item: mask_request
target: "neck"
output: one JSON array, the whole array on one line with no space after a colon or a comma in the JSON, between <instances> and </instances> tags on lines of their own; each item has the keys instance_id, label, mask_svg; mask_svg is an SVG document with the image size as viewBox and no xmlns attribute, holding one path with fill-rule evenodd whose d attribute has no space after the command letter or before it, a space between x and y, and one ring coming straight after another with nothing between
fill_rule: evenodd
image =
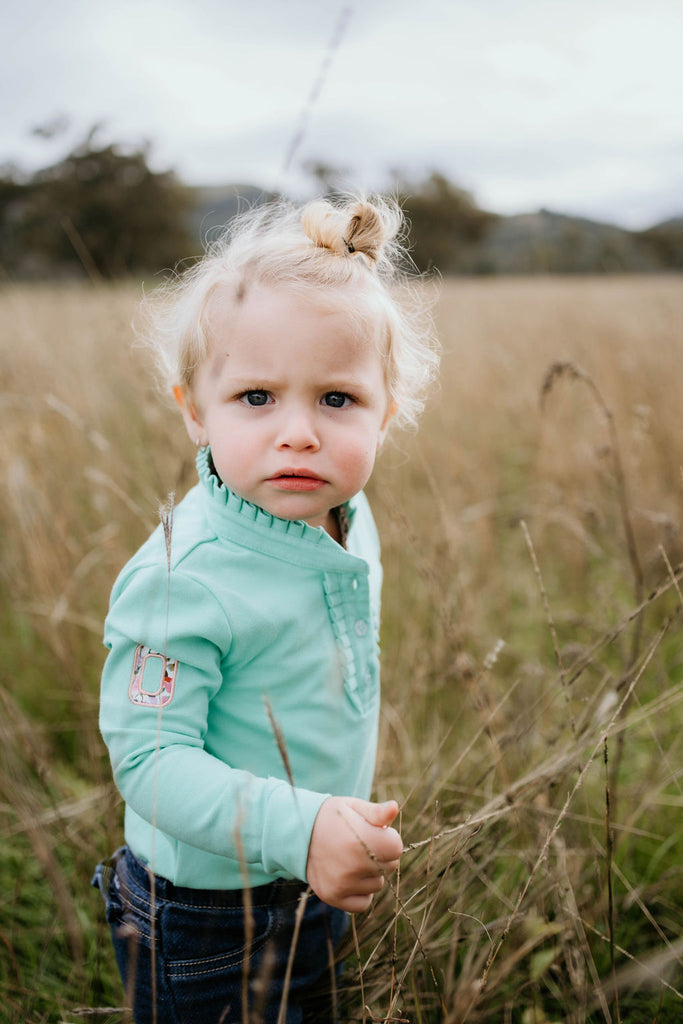
<instances>
[{"instance_id":1,"label":"neck","mask_svg":"<svg viewBox=\"0 0 683 1024\"><path fill-rule=\"evenodd\" d=\"M335 509L331 509L327 515L327 519L324 525L325 530L337 543L342 544L342 539L338 514Z\"/></svg>"}]
</instances>

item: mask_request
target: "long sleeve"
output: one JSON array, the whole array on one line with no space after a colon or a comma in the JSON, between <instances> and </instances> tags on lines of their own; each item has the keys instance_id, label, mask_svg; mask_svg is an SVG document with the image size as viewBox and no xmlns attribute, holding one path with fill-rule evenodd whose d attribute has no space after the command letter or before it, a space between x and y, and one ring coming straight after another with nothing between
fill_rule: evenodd
<instances>
[{"instance_id":1,"label":"long sleeve","mask_svg":"<svg viewBox=\"0 0 683 1024\"><path fill-rule=\"evenodd\" d=\"M131 813L127 823L146 822L171 840L240 863L259 878L262 874L304 878L310 835L317 812L327 794L291 787L284 775L262 777L230 763L230 756L218 758L207 749L207 728L211 706L218 693L231 685L226 670L233 636L224 608L203 582L188 572L157 565L141 566L118 580L106 625L105 642L110 649L103 673L100 726L110 754L115 781Z\"/></svg>"}]
</instances>

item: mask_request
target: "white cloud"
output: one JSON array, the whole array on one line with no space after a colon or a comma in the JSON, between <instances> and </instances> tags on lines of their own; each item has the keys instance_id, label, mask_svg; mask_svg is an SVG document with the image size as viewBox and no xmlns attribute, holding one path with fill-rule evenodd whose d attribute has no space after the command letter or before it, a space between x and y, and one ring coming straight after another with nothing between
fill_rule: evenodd
<instances>
[{"instance_id":1,"label":"white cloud","mask_svg":"<svg viewBox=\"0 0 683 1024\"><path fill-rule=\"evenodd\" d=\"M0 72L0 159L13 157L35 167L81 137L95 121L104 120L112 138L153 141L156 164L175 167L188 179L210 182L253 179L260 184L282 183L282 164L326 55L330 59L323 88L307 121L299 158L318 157L349 168L362 185L382 184L391 165L416 170L437 166L494 208L507 210L549 205L642 224L683 208L678 191L683 125L679 47L683 23L683 5L673 0L497 0L464 0L454 5L438 0L358 0L354 3L206 0L122 0L114 6L99 0L27 0L7 10L5 58ZM73 117L72 134L50 148L28 137L28 129L60 111ZM328 45L343 8L352 8L337 50L330 54Z\"/></svg>"}]
</instances>

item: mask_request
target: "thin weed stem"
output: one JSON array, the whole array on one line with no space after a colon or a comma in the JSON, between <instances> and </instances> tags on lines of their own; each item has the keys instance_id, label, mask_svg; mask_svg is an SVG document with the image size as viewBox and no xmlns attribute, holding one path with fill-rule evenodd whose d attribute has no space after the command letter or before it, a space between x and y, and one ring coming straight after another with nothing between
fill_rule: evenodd
<instances>
[{"instance_id":1,"label":"thin weed stem","mask_svg":"<svg viewBox=\"0 0 683 1024\"><path fill-rule=\"evenodd\" d=\"M366 1024L367 1016L367 1011L365 995L364 978L364 972L362 962L360 946L356 921L356 915L351 915L351 923L354 947L359 968L358 974L359 978L360 991L362 1015L361 1024Z\"/></svg>"},{"instance_id":2,"label":"thin weed stem","mask_svg":"<svg viewBox=\"0 0 683 1024\"><path fill-rule=\"evenodd\" d=\"M295 916L294 928L284 980L282 997L277 1020L277 1024L285 1024L287 1013L287 1007L293 967L293 963L306 905L312 891L310 886L300 895Z\"/></svg>"},{"instance_id":3,"label":"thin weed stem","mask_svg":"<svg viewBox=\"0 0 683 1024\"><path fill-rule=\"evenodd\" d=\"M612 873L613 861L614 834L611 825L610 802L610 783L608 759L608 745L606 734L603 743L603 755L605 770L605 874L607 893L607 917L610 957L610 966L612 977L616 978L616 966L614 945L615 939L614 931L615 927L614 915L613 877ZM618 993L615 987L614 1010L618 1024L620 1024L620 1015Z\"/></svg>"}]
</instances>

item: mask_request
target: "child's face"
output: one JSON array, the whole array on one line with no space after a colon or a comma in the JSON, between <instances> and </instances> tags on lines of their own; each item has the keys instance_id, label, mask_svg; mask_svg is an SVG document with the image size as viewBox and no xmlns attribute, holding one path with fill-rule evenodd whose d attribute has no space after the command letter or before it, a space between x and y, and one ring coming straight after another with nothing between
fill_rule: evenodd
<instances>
[{"instance_id":1,"label":"child's face","mask_svg":"<svg viewBox=\"0 0 683 1024\"><path fill-rule=\"evenodd\" d=\"M211 446L214 465L223 482L234 492L278 517L299 520L334 531L330 510L360 491L369 478L391 415L382 360L373 338L362 337L340 302L321 305L319 297L261 285L252 287L239 305L226 293L217 293L209 303L209 354L196 373L191 396L187 396L183 410L190 437ZM354 296L334 295L352 302Z\"/></svg>"}]
</instances>

